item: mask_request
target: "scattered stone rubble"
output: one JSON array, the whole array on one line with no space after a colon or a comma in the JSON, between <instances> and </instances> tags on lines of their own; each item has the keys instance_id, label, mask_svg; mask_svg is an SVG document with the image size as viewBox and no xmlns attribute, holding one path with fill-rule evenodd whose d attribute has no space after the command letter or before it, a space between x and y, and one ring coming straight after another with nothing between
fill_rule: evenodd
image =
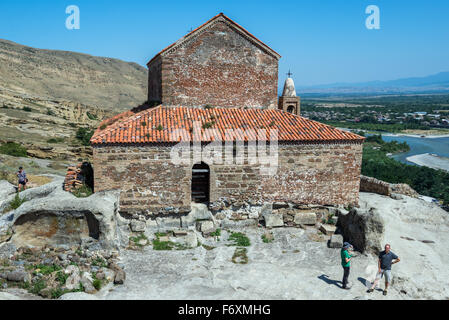
<instances>
[{"instance_id":1,"label":"scattered stone rubble","mask_svg":"<svg viewBox=\"0 0 449 320\"><path fill-rule=\"evenodd\" d=\"M110 287L114 284L123 284L126 277L125 272L117 263L118 251L101 250L95 251L90 251L86 245L75 247L56 247L46 246L42 248L32 247L21 247L12 254L8 255L2 254L0 272L0 287L4 290L11 288L21 288L48 299L56 299L67 293L82 292L94 294L103 288Z\"/></svg>"}]
</instances>

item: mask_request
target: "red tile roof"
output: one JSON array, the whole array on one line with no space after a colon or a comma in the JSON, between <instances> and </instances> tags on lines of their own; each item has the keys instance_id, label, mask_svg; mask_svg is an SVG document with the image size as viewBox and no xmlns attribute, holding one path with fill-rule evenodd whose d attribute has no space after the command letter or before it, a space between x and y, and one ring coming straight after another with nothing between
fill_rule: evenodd
<instances>
[{"instance_id":1,"label":"red tile roof","mask_svg":"<svg viewBox=\"0 0 449 320\"><path fill-rule=\"evenodd\" d=\"M220 17L222 17L230 23L235 26L238 31L251 39L266 51L270 53L278 59L281 57L277 52L272 49L249 32L231 19L222 13L215 16L208 21L192 31L187 34L182 38L168 46L153 57L147 64L148 65L156 58L167 51L171 48L180 44L184 42L196 33Z\"/></svg>"},{"instance_id":2,"label":"red tile roof","mask_svg":"<svg viewBox=\"0 0 449 320\"><path fill-rule=\"evenodd\" d=\"M92 145L109 144L175 143L180 141L181 137L171 137L171 131L179 129L185 129L184 134L186 139L205 142L215 141L208 128L215 129L222 140L226 141L225 130L230 129L240 129L244 130L251 129L257 131L261 129L265 130L268 140L270 129L278 129L278 142L311 142L315 143L338 142L364 142L364 137L345 131L277 109L272 110L254 109L220 108L209 108L205 109L186 107L168 107L160 106L140 111L136 110L128 111L102 122L91 139ZM191 137L196 132L193 127L195 121L199 121L198 130L201 130L201 137ZM246 137L238 136L245 141L255 140L254 136Z\"/></svg>"}]
</instances>

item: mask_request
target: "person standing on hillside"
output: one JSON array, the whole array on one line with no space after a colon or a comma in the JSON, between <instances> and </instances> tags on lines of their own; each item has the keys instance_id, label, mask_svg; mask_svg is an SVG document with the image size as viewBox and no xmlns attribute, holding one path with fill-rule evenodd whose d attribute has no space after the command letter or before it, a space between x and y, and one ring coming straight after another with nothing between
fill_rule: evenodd
<instances>
[{"instance_id":1,"label":"person standing on hillside","mask_svg":"<svg viewBox=\"0 0 449 320\"><path fill-rule=\"evenodd\" d=\"M383 291L383 295L386 296L390 282L391 283L392 278L391 273L391 265L400 262L400 258L392 252L390 244L386 244L384 252L383 250L379 255L378 266L378 272L375 280L371 288L366 292L370 293L373 292L379 281L385 275L385 290Z\"/></svg>"},{"instance_id":2,"label":"person standing on hillside","mask_svg":"<svg viewBox=\"0 0 449 320\"><path fill-rule=\"evenodd\" d=\"M28 181L26 174L22 167L20 167L18 173L17 171L18 183L18 192L21 192L21 189L26 190L26 186Z\"/></svg>"},{"instance_id":3,"label":"person standing on hillside","mask_svg":"<svg viewBox=\"0 0 449 320\"><path fill-rule=\"evenodd\" d=\"M342 249L341 250L341 260L342 266L344 270L343 281L342 280L343 285L342 288L345 289L350 289L350 287L348 287L348 280L350 273L350 265L352 256L349 251L352 249L352 245L351 245L347 242L345 242Z\"/></svg>"}]
</instances>

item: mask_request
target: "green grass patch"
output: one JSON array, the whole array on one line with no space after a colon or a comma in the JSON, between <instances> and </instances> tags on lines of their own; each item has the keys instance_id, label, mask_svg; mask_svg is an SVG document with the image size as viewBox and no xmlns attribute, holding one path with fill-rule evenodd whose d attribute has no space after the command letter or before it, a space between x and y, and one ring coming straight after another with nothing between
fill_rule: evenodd
<instances>
[{"instance_id":1,"label":"green grass patch","mask_svg":"<svg viewBox=\"0 0 449 320\"><path fill-rule=\"evenodd\" d=\"M219 227L217 230L210 234L210 236L214 236L219 237L221 236L221 230Z\"/></svg>"},{"instance_id":2,"label":"green grass patch","mask_svg":"<svg viewBox=\"0 0 449 320\"><path fill-rule=\"evenodd\" d=\"M134 237L130 237L130 239L135 245L139 247L142 247L145 246L139 243L141 240L147 240L148 243L148 238L142 233L141 232L138 236Z\"/></svg>"},{"instance_id":3,"label":"green grass patch","mask_svg":"<svg viewBox=\"0 0 449 320\"><path fill-rule=\"evenodd\" d=\"M40 270L39 272L44 275L49 275L53 273L54 272L62 270L62 269L60 266L56 265L52 264L54 265L35 265L34 268L36 270Z\"/></svg>"},{"instance_id":4,"label":"green grass patch","mask_svg":"<svg viewBox=\"0 0 449 320\"><path fill-rule=\"evenodd\" d=\"M64 143L65 141L65 139L60 137L56 138L51 138L47 140L47 143L51 144L55 144Z\"/></svg>"},{"instance_id":5,"label":"green grass patch","mask_svg":"<svg viewBox=\"0 0 449 320\"><path fill-rule=\"evenodd\" d=\"M21 145L17 143L11 142L7 142L9 143L5 143L0 146L0 153L12 156L19 157L27 157L27 149Z\"/></svg>"},{"instance_id":6,"label":"green grass patch","mask_svg":"<svg viewBox=\"0 0 449 320\"><path fill-rule=\"evenodd\" d=\"M173 241L161 241L160 238L162 236L166 236L166 234L160 233L155 233L156 237L157 238L152 241L154 251L155 250L161 251L180 250L185 250L189 248L186 245L172 242Z\"/></svg>"},{"instance_id":7,"label":"green grass patch","mask_svg":"<svg viewBox=\"0 0 449 320\"><path fill-rule=\"evenodd\" d=\"M337 223L336 219L335 219L333 214L330 214L327 218L323 218L322 221L323 224L335 225Z\"/></svg>"},{"instance_id":8,"label":"green grass patch","mask_svg":"<svg viewBox=\"0 0 449 320\"><path fill-rule=\"evenodd\" d=\"M92 260L92 265L95 266L99 267L103 267L107 268L108 266L108 265L107 261L103 259L100 257L96 257L96 258Z\"/></svg>"},{"instance_id":9,"label":"green grass patch","mask_svg":"<svg viewBox=\"0 0 449 320\"><path fill-rule=\"evenodd\" d=\"M261 236L262 239L264 243L270 243L274 241L274 238L270 238L272 239L268 238L265 234Z\"/></svg>"},{"instance_id":10,"label":"green grass patch","mask_svg":"<svg viewBox=\"0 0 449 320\"><path fill-rule=\"evenodd\" d=\"M91 188L86 185L84 185L74 191L73 194L74 195L78 198L86 198L92 195L93 193Z\"/></svg>"},{"instance_id":11,"label":"green grass patch","mask_svg":"<svg viewBox=\"0 0 449 320\"><path fill-rule=\"evenodd\" d=\"M244 234L239 232L234 232L229 236L229 240L234 242L234 244L232 245L246 247L250 246L250 241L248 237Z\"/></svg>"},{"instance_id":12,"label":"green grass patch","mask_svg":"<svg viewBox=\"0 0 449 320\"><path fill-rule=\"evenodd\" d=\"M93 282L92 284L93 286L97 291L100 290L103 284L102 280L101 280L97 278L95 273L92 273Z\"/></svg>"}]
</instances>

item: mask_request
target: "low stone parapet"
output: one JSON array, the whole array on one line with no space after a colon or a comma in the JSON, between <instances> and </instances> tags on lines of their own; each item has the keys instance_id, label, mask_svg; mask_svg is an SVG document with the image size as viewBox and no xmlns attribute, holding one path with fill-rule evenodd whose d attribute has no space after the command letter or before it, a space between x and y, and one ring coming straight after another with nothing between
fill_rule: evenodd
<instances>
[{"instance_id":1,"label":"low stone parapet","mask_svg":"<svg viewBox=\"0 0 449 320\"><path fill-rule=\"evenodd\" d=\"M371 177L361 175L360 186L360 191L365 192L374 193L387 196L391 196L393 194L400 194L416 198L420 195L407 184L393 184Z\"/></svg>"}]
</instances>

